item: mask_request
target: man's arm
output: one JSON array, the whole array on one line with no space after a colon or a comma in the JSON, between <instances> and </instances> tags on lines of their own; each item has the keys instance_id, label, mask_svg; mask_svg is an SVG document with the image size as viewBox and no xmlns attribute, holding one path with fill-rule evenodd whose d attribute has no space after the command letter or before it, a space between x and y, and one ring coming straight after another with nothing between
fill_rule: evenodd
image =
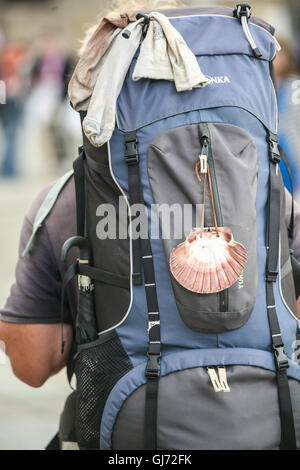
<instances>
[{"instance_id":1,"label":"man's arm","mask_svg":"<svg viewBox=\"0 0 300 470\"><path fill-rule=\"evenodd\" d=\"M21 380L32 387L39 387L52 375L56 374L66 365L72 341L72 327L68 324L64 324L64 332L65 346L64 353L61 354L61 324L19 324L0 321L0 339L5 343L6 353L9 356L14 374Z\"/></svg>"},{"instance_id":2,"label":"man's arm","mask_svg":"<svg viewBox=\"0 0 300 470\"><path fill-rule=\"evenodd\" d=\"M59 260L60 247L49 233L53 233L53 224L55 231L64 233L64 225L67 217L63 217L54 209L37 233L34 245L28 257L24 258L22 254L32 232L32 224L36 213L49 189L45 188L33 203L25 217L20 237L19 258L15 272L16 280L4 307L0 309L0 338L5 344L6 352L10 359L13 371L18 378L33 387L39 387L51 376L63 368L66 364L72 340L72 318L68 302L64 310L64 326L63 330L65 343L64 354L61 354L61 323L60 312L62 276L61 267ZM63 200L62 205L66 201L62 193ZM73 213L67 208L68 212Z\"/></svg>"}]
</instances>

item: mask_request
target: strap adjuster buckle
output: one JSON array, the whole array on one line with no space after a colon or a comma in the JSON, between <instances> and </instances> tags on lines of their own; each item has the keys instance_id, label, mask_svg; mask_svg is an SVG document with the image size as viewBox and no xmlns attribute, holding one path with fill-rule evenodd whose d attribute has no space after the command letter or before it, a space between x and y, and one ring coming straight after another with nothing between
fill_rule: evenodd
<instances>
[{"instance_id":1,"label":"strap adjuster buckle","mask_svg":"<svg viewBox=\"0 0 300 470\"><path fill-rule=\"evenodd\" d=\"M249 20L251 16L251 6L248 4L246 3L236 4L236 8L233 13L235 17L239 19L243 16L247 16L245 17Z\"/></svg>"},{"instance_id":2,"label":"strap adjuster buckle","mask_svg":"<svg viewBox=\"0 0 300 470\"><path fill-rule=\"evenodd\" d=\"M160 369L161 353L152 354L148 353L147 352L148 359L146 367L146 371L145 374L147 379L154 379L159 377L160 375Z\"/></svg>"},{"instance_id":3,"label":"strap adjuster buckle","mask_svg":"<svg viewBox=\"0 0 300 470\"><path fill-rule=\"evenodd\" d=\"M268 271L266 275L266 281L268 282L272 282L272 283L276 282L278 275L278 271Z\"/></svg>"},{"instance_id":4,"label":"strap adjuster buckle","mask_svg":"<svg viewBox=\"0 0 300 470\"><path fill-rule=\"evenodd\" d=\"M132 273L132 277L133 285L141 285L142 283L142 277L140 273Z\"/></svg>"},{"instance_id":5,"label":"strap adjuster buckle","mask_svg":"<svg viewBox=\"0 0 300 470\"><path fill-rule=\"evenodd\" d=\"M126 164L129 165L137 164L139 161L139 156L137 148L138 140L136 139L134 140L125 142L125 151L124 155Z\"/></svg>"},{"instance_id":6,"label":"strap adjuster buckle","mask_svg":"<svg viewBox=\"0 0 300 470\"><path fill-rule=\"evenodd\" d=\"M271 138L268 139L269 147L269 155L270 159L273 163L278 164L281 162L281 156L279 148L277 137L276 140L275 140Z\"/></svg>"},{"instance_id":7,"label":"strap adjuster buckle","mask_svg":"<svg viewBox=\"0 0 300 470\"><path fill-rule=\"evenodd\" d=\"M281 371L285 370L289 368L289 364L288 359L285 353L284 346L283 344L278 346L273 345L273 348L276 366L277 370Z\"/></svg>"}]
</instances>

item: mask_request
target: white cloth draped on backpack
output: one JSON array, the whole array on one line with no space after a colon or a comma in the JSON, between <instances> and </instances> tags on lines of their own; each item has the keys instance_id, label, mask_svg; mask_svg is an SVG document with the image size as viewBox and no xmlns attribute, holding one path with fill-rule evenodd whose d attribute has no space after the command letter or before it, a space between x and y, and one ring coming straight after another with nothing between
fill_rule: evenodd
<instances>
[{"instance_id":1,"label":"white cloth draped on backpack","mask_svg":"<svg viewBox=\"0 0 300 470\"><path fill-rule=\"evenodd\" d=\"M142 18L130 24L126 29L130 31L129 39L121 35L124 30L119 28L115 34L105 54L100 58L99 63L95 70L97 77L93 77L94 85L90 98L80 101L80 87L76 89L76 99L72 100L72 85L69 89L70 99L77 111L88 111L83 121L83 128L87 137L94 146L99 147L106 143L111 138L115 125L117 99L121 91L126 75L142 39L143 25L144 19ZM132 79L136 81L142 78L173 81L178 92L189 90L207 85L209 81L202 72L195 56L179 33L171 24L166 16L157 12L149 13L150 21L147 33L141 45L140 52L133 73Z\"/></svg>"}]
</instances>

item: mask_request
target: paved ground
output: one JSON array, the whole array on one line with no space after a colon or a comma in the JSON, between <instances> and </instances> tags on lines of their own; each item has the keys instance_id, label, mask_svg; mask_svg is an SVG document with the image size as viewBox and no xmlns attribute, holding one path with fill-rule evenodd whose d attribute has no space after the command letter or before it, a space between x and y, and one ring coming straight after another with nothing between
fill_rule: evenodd
<instances>
[{"instance_id":1,"label":"paved ground","mask_svg":"<svg viewBox=\"0 0 300 470\"><path fill-rule=\"evenodd\" d=\"M64 371L47 381L41 389L34 389L22 383L12 373L8 362L4 365L0 365L0 449L43 449L57 430L59 415L64 403L64 399L70 390L66 380ZM19 180L12 182L0 180L0 306L4 302L14 278L14 267L17 257L18 237L24 213L30 202L38 191L51 180L47 177L33 178L25 181Z\"/></svg>"}]
</instances>

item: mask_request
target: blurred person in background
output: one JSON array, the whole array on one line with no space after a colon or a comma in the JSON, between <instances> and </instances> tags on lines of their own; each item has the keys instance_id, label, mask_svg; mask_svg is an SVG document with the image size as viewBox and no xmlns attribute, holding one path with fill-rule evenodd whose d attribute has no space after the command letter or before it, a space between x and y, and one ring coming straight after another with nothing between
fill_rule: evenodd
<instances>
[{"instance_id":1,"label":"blurred person in background","mask_svg":"<svg viewBox=\"0 0 300 470\"><path fill-rule=\"evenodd\" d=\"M300 182L300 134L299 130L300 114L300 104L293 102L293 92L294 94L293 82L300 79L300 74L299 65L290 42L286 40L278 40L282 48L274 61L275 72L278 84L279 127L278 135L280 144L285 151L289 160L293 177L293 182L295 194L299 196ZM287 170L283 162L280 164L285 186L291 193L291 186Z\"/></svg>"},{"instance_id":2,"label":"blurred person in background","mask_svg":"<svg viewBox=\"0 0 300 470\"><path fill-rule=\"evenodd\" d=\"M26 46L12 43L4 46L0 52L0 78L5 84L6 97L5 104L0 104L0 122L2 126L5 140L4 145L4 149L0 169L1 176L10 177L15 176L17 172L16 165L16 155L23 108L24 84L22 77L22 67L23 61L26 51Z\"/></svg>"},{"instance_id":3,"label":"blurred person in background","mask_svg":"<svg viewBox=\"0 0 300 470\"><path fill-rule=\"evenodd\" d=\"M5 36L2 28L0 24L0 52L3 47L5 43Z\"/></svg>"},{"instance_id":4,"label":"blurred person in background","mask_svg":"<svg viewBox=\"0 0 300 470\"><path fill-rule=\"evenodd\" d=\"M71 108L67 96L67 92L68 82L72 74L74 66L74 61L72 56L66 52L61 36L55 32L51 32L46 34L38 40L37 45L38 50L33 59L29 72L30 91L25 110L27 124L31 125L35 133L40 133L41 141L36 143L37 147L41 148L41 143L48 145L51 154L56 157L55 165L59 167L69 166L77 150L77 141L81 135L80 132L80 122L77 114Z\"/></svg>"}]
</instances>

